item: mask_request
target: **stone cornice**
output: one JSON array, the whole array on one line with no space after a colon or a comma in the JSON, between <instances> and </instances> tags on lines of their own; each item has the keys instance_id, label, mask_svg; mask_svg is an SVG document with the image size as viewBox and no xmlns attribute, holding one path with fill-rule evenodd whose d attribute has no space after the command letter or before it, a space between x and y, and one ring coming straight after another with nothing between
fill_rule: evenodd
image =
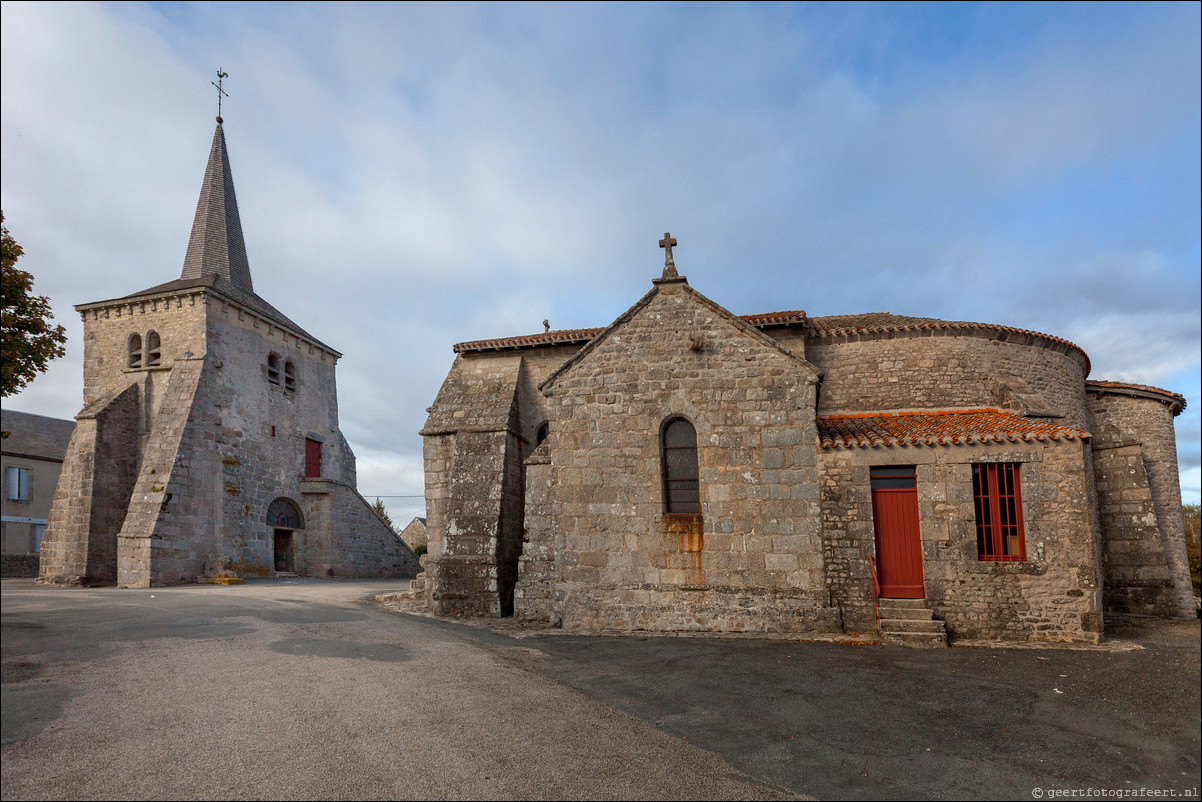
<instances>
[{"instance_id":1,"label":"stone cornice","mask_svg":"<svg viewBox=\"0 0 1202 802\"><path fill-rule=\"evenodd\" d=\"M310 353L318 352L336 361L343 355L317 340L261 313L211 287L202 285L187 288L118 299L81 304L74 306L84 321L117 318L150 312L165 311L200 305L209 305L215 301L222 304L222 309L233 308L241 315L247 315L266 325L269 334L273 328L286 337L291 336L299 347L300 343L308 344Z\"/></svg>"},{"instance_id":2,"label":"stone cornice","mask_svg":"<svg viewBox=\"0 0 1202 802\"><path fill-rule=\"evenodd\" d=\"M1098 395L1117 395L1154 400L1170 407L1173 416L1179 415L1186 408L1186 400L1182 395L1156 387L1132 383L1112 381L1086 381L1086 392Z\"/></svg>"},{"instance_id":3,"label":"stone cornice","mask_svg":"<svg viewBox=\"0 0 1202 802\"><path fill-rule=\"evenodd\" d=\"M871 326L830 329L811 328L807 339L816 344L862 342L891 339L947 336L958 337L973 337L1035 347L1067 355L1082 366L1084 375L1088 376L1091 366L1089 358L1083 349L1068 340L1034 331L991 324L951 321L926 320L898 325Z\"/></svg>"}]
</instances>

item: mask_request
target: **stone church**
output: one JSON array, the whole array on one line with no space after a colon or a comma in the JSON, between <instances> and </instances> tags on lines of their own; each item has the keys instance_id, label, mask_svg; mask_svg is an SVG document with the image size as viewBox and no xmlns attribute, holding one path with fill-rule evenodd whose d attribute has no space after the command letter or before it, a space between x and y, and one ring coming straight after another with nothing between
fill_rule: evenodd
<instances>
[{"instance_id":1,"label":"stone church","mask_svg":"<svg viewBox=\"0 0 1202 802\"><path fill-rule=\"evenodd\" d=\"M254 293L222 125L218 118L181 277L120 298L75 306L84 322L84 406L78 414L42 542L40 582L76 584L114 583L128 588L195 581L207 575L390 577L412 575L418 564L412 552L356 491L356 459L339 429L335 369L339 354Z\"/></svg>"},{"instance_id":2,"label":"stone church","mask_svg":"<svg viewBox=\"0 0 1202 802\"><path fill-rule=\"evenodd\" d=\"M1185 407L1183 397L1154 387L1088 379L1091 361L1080 347L1054 336L1004 326L877 313L815 317L798 310L738 317L692 288L675 267L667 234L665 267L648 293L609 326L462 343L423 427L429 550L417 587L437 615L519 617L582 630L729 631L771 633L879 633L883 642L941 646L950 638L1099 642L1106 611L1174 617L1195 615L1186 557L1173 419Z\"/></svg>"}]
</instances>

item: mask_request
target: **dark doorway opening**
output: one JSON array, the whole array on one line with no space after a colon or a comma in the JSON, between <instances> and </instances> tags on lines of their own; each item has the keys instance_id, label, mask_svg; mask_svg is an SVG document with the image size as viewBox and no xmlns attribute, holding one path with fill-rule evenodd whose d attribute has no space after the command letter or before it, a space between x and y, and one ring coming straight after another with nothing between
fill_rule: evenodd
<instances>
[{"instance_id":1,"label":"dark doorway opening","mask_svg":"<svg viewBox=\"0 0 1202 802\"><path fill-rule=\"evenodd\" d=\"M275 572L280 573L294 573L294 534L292 530L276 528L274 532L274 554Z\"/></svg>"}]
</instances>

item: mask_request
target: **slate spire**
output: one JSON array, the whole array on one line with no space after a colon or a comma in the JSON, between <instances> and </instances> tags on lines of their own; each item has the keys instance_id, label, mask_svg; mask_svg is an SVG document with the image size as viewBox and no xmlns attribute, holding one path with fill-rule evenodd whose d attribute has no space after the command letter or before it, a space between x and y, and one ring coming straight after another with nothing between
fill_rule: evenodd
<instances>
[{"instance_id":1,"label":"slate spire","mask_svg":"<svg viewBox=\"0 0 1202 802\"><path fill-rule=\"evenodd\" d=\"M252 284L223 129L221 117L218 118L182 272L182 279L197 279L216 273L227 279L238 288L253 292Z\"/></svg>"}]
</instances>

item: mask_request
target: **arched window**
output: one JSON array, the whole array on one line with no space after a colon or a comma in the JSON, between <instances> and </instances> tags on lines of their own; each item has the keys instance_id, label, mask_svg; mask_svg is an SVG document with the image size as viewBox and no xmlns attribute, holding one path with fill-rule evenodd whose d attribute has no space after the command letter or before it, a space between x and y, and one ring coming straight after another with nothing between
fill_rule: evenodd
<instances>
[{"instance_id":1,"label":"arched window","mask_svg":"<svg viewBox=\"0 0 1202 802\"><path fill-rule=\"evenodd\" d=\"M549 422L544 422L537 428L535 442L536 448L546 439L549 433Z\"/></svg>"},{"instance_id":2,"label":"arched window","mask_svg":"<svg viewBox=\"0 0 1202 802\"><path fill-rule=\"evenodd\" d=\"M696 431L692 424L684 418L675 418L668 421L662 431L663 478L664 488L664 512L669 513L700 513L699 475Z\"/></svg>"},{"instance_id":3,"label":"arched window","mask_svg":"<svg viewBox=\"0 0 1202 802\"><path fill-rule=\"evenodd\" d=\"M293 501L285 497L280 497L270 503L267 510L267 525L274 528L303 529L304 525L301 511Z\"/></svg>"},{"instance_id":4,"label":"arched window","mask_svg":"<svg viewBox=\"0 0 1202 802\"><path fill-rule=\"evenodd\" d=\"M140 369L142 366L142 339L139 333L134 333L130 335L128 342L128 367L132 369Z\"/></svg>"},{"instance_id":5,"label":"arched window","mask_svg":"<svg viewBox=\"0 0 1202 802\"><path fill-rule=\"evenodd\" d=\"M267 376L269 383L277 385L280 384L280 357L272 352L267 359Z\"/></svg>"},{"instance_id":6,"label":"arched window","mask_svg":"<svg viewBox=\"0 0 1202 802\"><path fill-rule=\"evenodd\" d=\"M284 384L285 390L291 391L295 391L296 385L295 367L293 361L286 361L284 368Z\"/></svg>"},{"instance_id":7,"label":"arched window","mask_svg":"<svg viewBox=\"0 0 1202 802\"><path fill-rule=\"evenodd\" d=\"M151 330L147 333L146 340L146 363L148 367L157 366L161 365L161 342L160 337L156 331Z\"/></svg>"}]
</instances>

